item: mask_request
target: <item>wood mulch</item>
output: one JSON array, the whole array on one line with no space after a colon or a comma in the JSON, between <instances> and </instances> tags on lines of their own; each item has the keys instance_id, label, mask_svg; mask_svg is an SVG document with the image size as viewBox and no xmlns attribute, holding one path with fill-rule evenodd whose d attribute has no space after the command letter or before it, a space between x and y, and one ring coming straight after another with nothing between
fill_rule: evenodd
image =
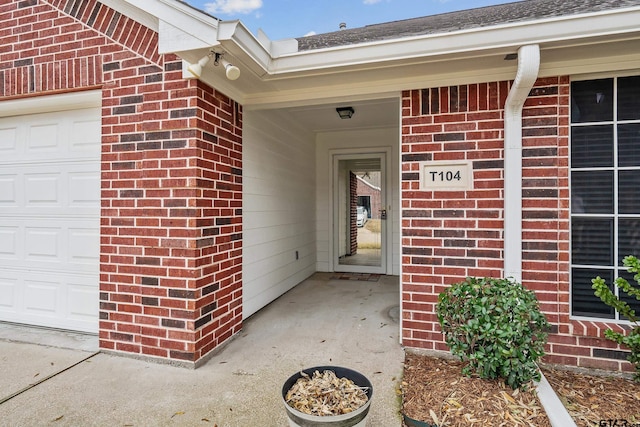
<instances>
[{"instance_id":1,"label":"wood mulch","mask_svg":"<svg viewBox=\"0 0 640 427\"><path fill-rule=\"evenodd\" d=\"M409 427L435 426L442 427L467 426L515 426L550 427L550 423L533 387L527 391L513 390L501 380L486 380L466 377L461 374L463 363L456 360L445 359L422 355L406 354L402 387L402 413L409 417L405 425ZM593 375L544 367L543 373L579 427L606 426L640 426L640 383L624 378ZM604 425L601 421L610 422Z\"/></svg>"},{"instance_id":2,"label":"wood mulch","mask_svg":"<svg viewBox=\"0 0 640 427\"><path fill-rule=\"evenodd\" d=\"M435 425L439 427L470 426L489 426L494 427L505 426L550 427L550 422L532 387L527 391L513 390L501 380L488 380L466 377L461 374L463 363L458 361L413 354L407 354L405 358L404 374L402 383L403 413L412 419L422 421L414 426ZM410 422L405 425L413 427Z\"/></svg>"},{"instance_id":3,"label":"wood mulch","mask_svg":"<svg viewBox=\"0 0 640 427\"><path fill-rule=\"evenodd\" d=\"M578 427L607 426L640 426L640 382L616 376L590 375L586 373L561 370L543 367L542 371L550 384L575 421Z\"/></svg>"}]
</instances>

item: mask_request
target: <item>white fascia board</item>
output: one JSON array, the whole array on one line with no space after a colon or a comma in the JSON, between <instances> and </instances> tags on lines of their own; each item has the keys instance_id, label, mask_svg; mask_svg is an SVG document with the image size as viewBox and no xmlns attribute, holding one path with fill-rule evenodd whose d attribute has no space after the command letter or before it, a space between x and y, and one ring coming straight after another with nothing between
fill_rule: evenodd
<instances>
[{"instance_id":1,"label":"white fascia board","mask_svg":"<svg viewBox=\"0 0 640 427\"><path fill-rule=\"evenodd\" d=\"M315 85L311 84L303 89L297 88L287 90L267 91L244 94L244 106L258 109L275 108L283 106L306 105L316 100L327 100L332 99L336 101L347 97L351 99L359 99L363 96L385 97L390 94L396 94L401 91L427 87L437 87L462 84L482 83L488 81L500 81L513 79L516 69L512 61L502 61L493 68L464 69L458 70L432 72L425 68L424 74L406 76L398 71L396 78L365 79L344 81L339 78L334 79L335 83L330 85L321 84Z\"/></svg>"},{"instance_id":2,"label":"white fascia board","mask_svg":"<svg viewBox=\"0 0 640 427\"><path fill-rule=\"evenodd\" d=\"M189 6L181 2L173 0L101 0L104 4L159 33L159 53L170 53L217 45L217 27L219 21L215 18Z\"/></svg>"},{"instance_id":3,"label":"white fascia board","mask_svg":"<svg viewBox=\"0 0 640 427\"><path fill-rule=\"evenodd\" d=\"M209 49L217 45L216 34L216 29L210 29L208 36L204 33L199 37L195 37L191 34L163 20L159 20L159 53L173 53L183 51L195 50L204 48Z\"/></svg>"},{"instance_id":4,"label":"white fascia board","mask_svg":"<svg viewBox=\"0 0 640 427\"><path fill-rule=\"evenodd\" d=\"M158 30L158 21L157 17L142 8L135 6L124 0L100 0L104 5L138 22L148 28L157 32Z\"/></svg>"},{"instance_id":5,"label":"white fascia board","mask_svg":"<svg viewBox=\"0 0 640 427\"><path fill-rule=\"evenodd\" d=\"M271 64L273 55L268 46L264 46L244 25L241 21L237 20L231 21L219 21L217 39L224 49L236 58L240 58L245 66L254 72L257 76L262 77L267 74ZM243 58L248 57L248 60Z\"/></svg>"},{"instance_id":6,"label":"white fascia board","mask_svg":"<svg viewBox=\"0 0 640 427\"><path fill-rule=\"evenodd\" d=\"M640 19L640 6L604 12L561 17L522 23L514 23L497 26L472 29L454 32L380 41L284 54L277 56L261 43L238 21L220 22L218 39L226 50L237 56L247 55L255 64L244 64L265 80L288 77L295 74L305 75L335 72L337 68L364 67L376 68L386 63L399 60L424 59L455 54L474 53L489 49L512 48L514 52L522 45L539 44L543 49L545 43L577 43L582 40L611 35L638 32Z\"/></svg>"},{"instance_id":7,"label":"white fascia board","mask_svg":"<svg viewBox=\"0 0 640 427\"><path fill-rule=\"evenodd\" d=\"M506 48L513 48L514 52L522 45L566 42L573 43L580 39L591 39L602 36L638 32L640 19L640 7L636 7L605 12L563 17L531 22L507 24L499 26L398 39L307 51L284 55L274 59L268 70L270 75L286 76L287 74L317 72L324 70L367 64L375 66L385 62L476 52L487 49Z\"/></svg>"},{"instance_id":8,"label":"white fascia board","mask_svg":"<svg viewBox=\"0 0 640 427\"><path fill-rule=\"evenodd\" d=\"M622 55L600 56L593 58L586 58L576 61L576 60L568 62L560 60L547 61L542 63L539 75L541 77L545 77L563 75L588 75L614 71L636 70L640 70L640 52L634 54Z\"/></svg>"}]
</instances>

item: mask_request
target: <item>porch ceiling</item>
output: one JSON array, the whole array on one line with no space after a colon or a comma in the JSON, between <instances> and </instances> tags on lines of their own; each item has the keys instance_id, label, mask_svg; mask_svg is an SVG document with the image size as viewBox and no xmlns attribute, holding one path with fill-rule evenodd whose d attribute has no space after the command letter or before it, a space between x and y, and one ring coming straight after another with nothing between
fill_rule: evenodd
<instances>
[{"instance_id":1,"label":"porch ceiling","mask_svg":"<svg viewBox=\"0 0 640 427\"><path fill-rule=\"evenodd\" d=\"M287 107L282 110L295 123L314 133L320 132L341 131L364 129L386 128L393 127L399 128L400 122L400 100L396 98L365 100L350 102L339 102L324 104ZM340 119L336 111L336 107L352 106L355 112L351 119Z\"/></svg>"}]
</instances>

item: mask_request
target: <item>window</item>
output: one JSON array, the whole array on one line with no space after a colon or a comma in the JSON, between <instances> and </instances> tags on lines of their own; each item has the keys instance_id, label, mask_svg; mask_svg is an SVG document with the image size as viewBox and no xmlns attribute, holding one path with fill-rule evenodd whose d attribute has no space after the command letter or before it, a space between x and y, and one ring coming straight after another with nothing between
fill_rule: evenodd
<instances>
[{"instance_id":1,"label":"window","mask_svg":"<svg viewBox=\"0 0 640 427\"><path fill-rule=\"evenodd\" d=\"M571 148L570 153L571 173L571 304L573 315L617 320L617 313L603 303L595 296L591 287L591 279L599 275L612 287L615 277L622 276L634 284L633 278L622 265L622 258L631 254L640 256L640 76L630 76L571 82ZM623 294L622 299L629 303L636 311L640 313L640 302Z\"/></svg>"}]
</instances>

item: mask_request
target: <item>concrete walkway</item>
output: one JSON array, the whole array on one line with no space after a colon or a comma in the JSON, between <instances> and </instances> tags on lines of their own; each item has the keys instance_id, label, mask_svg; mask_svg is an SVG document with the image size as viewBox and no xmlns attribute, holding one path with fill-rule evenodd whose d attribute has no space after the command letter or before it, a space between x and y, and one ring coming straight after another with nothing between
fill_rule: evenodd
<instances>
[{"instance_id":1,"label":"concrete walkway","mask_svg":"<svg viewBox=\"0 0 640 427\"><path fill-rule=\"evenodd\" d=\"M106 354L94 354L86 341L77 346L64 344L75 340L60 336L59 345L76 349L57 348L56 335L50 331L40 331L46 345L27 344L18 341L35 341L33 329L15 336L15 328L0 326L0 401L21 390L27 390L0 404L0 425L13 426L215 426L219 427L284 426L288 423L281 399L281 388L284 381L297 370L320 365L339 365L360 371L373 382L374 391L368 426L401 426L399 411L400 397L395 393L401 379L404 352L399 344L397 310L399 298L398 277L383 276L375 282L333 280L330 273L318 273L246 321L242 332L202 367L192 370ZM28 386L51 375L49 379L33 387Z\"/></svg>"}]
</instances>

